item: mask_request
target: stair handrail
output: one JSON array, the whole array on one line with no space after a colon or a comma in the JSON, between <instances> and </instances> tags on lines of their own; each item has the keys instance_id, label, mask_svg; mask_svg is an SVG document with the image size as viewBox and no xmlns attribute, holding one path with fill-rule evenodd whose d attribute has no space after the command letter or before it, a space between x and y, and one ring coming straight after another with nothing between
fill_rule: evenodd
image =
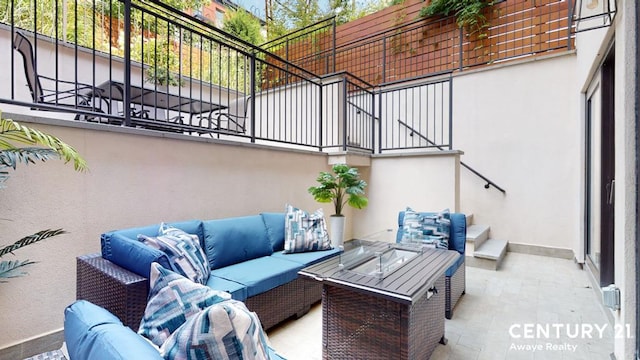
<instances>
[{"instance_id":1,"label":"stair handrail","mask_svg":"<svg viewBox=\"0 0 640 360\"><path fill-rule=\"evenodd\" d=\"M486 181L484 188L489 189L492 185L496 189L506 195L506 190L499 186L494 182L489 179L462 161L460 161L460 164L467 169L477 176ZM440 150L446 150L440 145L436 144L425 136L413 128L409 124L399 119L398 120L399 123L409 129L411 132L410 136L414 136L412 135L415 134L425 140L431 145L433 145Z\"/></svg>"}]
</instances>

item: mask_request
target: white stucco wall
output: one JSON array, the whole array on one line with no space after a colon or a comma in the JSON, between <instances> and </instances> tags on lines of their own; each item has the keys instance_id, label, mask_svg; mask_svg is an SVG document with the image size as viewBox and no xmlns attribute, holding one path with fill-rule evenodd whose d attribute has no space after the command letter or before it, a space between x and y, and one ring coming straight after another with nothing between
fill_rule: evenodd
<instances>
[{"instance_id":1,"label":"white stucco wall","mask_svg":"<svg viewBox=\"0 0 640 360\"><path fill-rule=\"evenodd\" d=\"M398 156L381 156L372 158L370 169L365 168L361 169L366 178L370 178L367 192L371 206L361 210L353 210L353 233L354 237L366 236L387 229L397 229L398 211L405 210L408 206L417 211L439 211L445 209L459 211L459 164L460 152L456 151L446 152L435 152L430 154L421 154Z\"/></svg>"},{"instance_id":2,"label":"white stucco wall","mask_svg":"<svg viewBox=\"0 0 640 360\"><path fill-rule=\"evenodd\" d=\"M19 167L8 180L6 189L0 190L0 226L3 245L40 230L63 227L68 233L16 251L16 259L28 259L39 262L29 269L29 276L15 279L0 285L0 321L9 331L0 331L0 349L63 327L63 309L75 299L75 256L100 251L99 235L108 230L186 219L208 219L256 214L263 211L283 211L287 202L304 209L313 210L320 207L307 192L307 188L314 184L318 171L328 170L327 157L317 152L278 151L265 148L197 141L188 136L173 138L143 136L122 132L121 128L109 127L119 132L92 130L34 124L35 128L52 133L76 148L88 162L90 172L75 173L72 166L54 160L46 163ZM325 213L330 214L330 207L324 207Z\"/></svg>"},{"instance_id":3,"label":"white stucco wall","mask_svg":"<svg viewBox=\"0 0 640 360\"><path fill-rule=\"evenodd\" d=\"M490 68L486 71L464 72L454 77L454 148L465 152L461 160L506 190L506 196L493 188L484 189L485 182L465 169L461 169L461 211L474 214L474 223L491 226L491 237L515 243L567 249L575 249L578 243L581 220L580 200L582 193L580 183L582 168L580 162L582 137L578 115L579 94L575 79L575 55L569 54Z\"/></svg>"}]
</instances>

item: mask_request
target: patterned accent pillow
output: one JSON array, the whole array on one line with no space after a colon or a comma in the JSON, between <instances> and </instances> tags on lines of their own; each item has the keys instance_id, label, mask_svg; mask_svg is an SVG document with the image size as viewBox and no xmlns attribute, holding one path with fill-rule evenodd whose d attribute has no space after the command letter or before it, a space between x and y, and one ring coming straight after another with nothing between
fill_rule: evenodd
<instances>
[{"instance_id":1,"label":"patterned accent pillow","mask_svg":"<svg viewBox=\"0 0 640 360\"><path fill-rule=\"evenodd\" d=\"M251 360L256 359L269 359L267 343L267 337L256 314L249 311L243 303L235 300L227 300L204 309L198 315L191 318L175 331L160 348L160 354L166 359L191 359L195 360L226 359Z\"/></svg>"},{"instance_id":2,"label":"patterned accent pillow","mask_svg":"<svg viewBox=\"0 0 640 360\"><path fill-rule=\"evenodd\" d=\"M161 346L172 333L190 318L196 315L203 309L220 302L231 298L230 294L212 289L204 285L198 284L180 275L162 267L157 263L152 263L150 274L150 290L147 305L137 333L147 338L156 345Z\"/></svg>"},{"instance_id":3,"label":"patterned accent pillow","mask_svg":"<svg viewBox=\"0 0 640 360\"><path fill-rule=\"evenodd\" d=\"M416 212L407 206L404 216L403 223L403 232L401 242L416 242L435 247L444 249L448 249L451 223L450 218L450 211L446 209L438 213L428 214Z\"/></svg>"},{"instance_id":4,"label":"patterned accent pillow","mask_svg":"<svg viewBox=\"0 0 640 360\"><path fill-rule=\"evenodd\" d=\"M325 250L331 249L331 243L327 232L326 223L322 209L318 209L313 215L287 204L285 218L285 236L284 249L283 253L293 253L310 251Z\"/></svg>"},{"instance_id":5,"label":"patterned accent pillow","mask_svg":"<svg viewBox=\"0 0 640 360\"><path fill-rule=\"evenodd\" d=\"M142 234L138 235L138 240L153 248L157 249L165 253L168 258L173 271L182 275L197 283L206 284L210 274L210 270L208 262L197 235L188 234L182 230L168 226L162 222L157 237L150 237Z\"/></svg>"}]
</instances>

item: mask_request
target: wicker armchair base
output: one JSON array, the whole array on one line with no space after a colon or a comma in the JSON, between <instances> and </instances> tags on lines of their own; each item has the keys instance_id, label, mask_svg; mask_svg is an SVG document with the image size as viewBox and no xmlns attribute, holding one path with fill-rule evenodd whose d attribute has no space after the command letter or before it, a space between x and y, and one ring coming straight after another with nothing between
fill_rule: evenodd
<instances>
[{"instance_id":1,"label":"wicker armchair base","mask_svg":"<svg viewBox=\"0 0 640 360\"><path fill-rule=\"evenodd\" d=\"M131 272L103 258L100 253L81 256L77 258L77 279L76 298L87 300L108 310L118 317L127 326L137 332L146 307L148 294L148 279ZM299 278L293 281L247 299L245 303L250 310L256 312L265 330L293 316L301 316L308 312L311 305L321 300L321 284L305 279Z\"/></svg>"},{"instance_id":2,"label":"wicker armchair base","mask_svg":"<svg viewBox=\"0 0 640 360\"><path fill-rule=\"evenodd\" d=\"M445 315L446 319L451 319L453 315L453 310L455 306L461 297L465 292L466 270L465 262L463 262L453 275L454 276L446 277L445 282L446 290L445 288L446 294Z\"/></svg>"},{"instance_id":3,"label":"wicker armchair base","mask_svg":"<svg viewBox=\"0 0 640 360\"><path fill-rule=\"evenodd\" d=\"M445 292L439 292L430 297L424 296L412 305L401 304L340 287L325 285L323 289L322 309L323 313L323 359L429 359L439 342L444 342L444 332ZM445 280L443 275L435 284L436 289L445 288Z\"/></svg>"}]
</instances>

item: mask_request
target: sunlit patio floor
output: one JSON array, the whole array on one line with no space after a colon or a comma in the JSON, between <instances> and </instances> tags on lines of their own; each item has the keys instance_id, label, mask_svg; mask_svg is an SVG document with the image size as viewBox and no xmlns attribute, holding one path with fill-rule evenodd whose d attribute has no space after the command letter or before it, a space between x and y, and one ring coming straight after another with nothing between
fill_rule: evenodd
<instances>
[{"instance_id":1,"label":"sunlit patio floor","mask_svg":"<svg viewBox=\"0 0 640 360\"><path fill-rule=\"evenodd\" d=\"M445 335L448 340L447 345L438 345L432 356L432 360L450 360L543 359L547 360L562 359L609 359L613 351L614 333L613 325L609 323L594 291L587 272L581 269L571 260L516 253L508 253L500 269L496 271L467 267L466 293L454 309L453 320L445 320ZM300 319L288 321L267 333L273 348L288 360L309 360L322 358L322 319L321 304L316 304L309 313Z\"/></svg>"}]
</instances>

